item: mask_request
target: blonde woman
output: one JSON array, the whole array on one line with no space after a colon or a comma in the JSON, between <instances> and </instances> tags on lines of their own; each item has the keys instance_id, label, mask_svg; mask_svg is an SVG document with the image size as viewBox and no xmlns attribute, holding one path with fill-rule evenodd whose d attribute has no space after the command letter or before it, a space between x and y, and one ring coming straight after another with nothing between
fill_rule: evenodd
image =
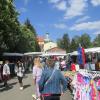
<instances>
[{"instance_id":1,"label":"blonde woman","mask_svg":"<svg viewBox=\"0 0 100 100\"><path fill-rule=\"evenodd\" d=\"M36 89L35 91L37 92L35 93L36 95L37 96L33 95L31 95L35 98L37 99L35 100L40 100L40 96L39 87L38 83L41 77L42 73L42 67L40 61L40 57L35 57L34 61L33 72L33 81L35 85Z\"/></svg>"}]
</instances>

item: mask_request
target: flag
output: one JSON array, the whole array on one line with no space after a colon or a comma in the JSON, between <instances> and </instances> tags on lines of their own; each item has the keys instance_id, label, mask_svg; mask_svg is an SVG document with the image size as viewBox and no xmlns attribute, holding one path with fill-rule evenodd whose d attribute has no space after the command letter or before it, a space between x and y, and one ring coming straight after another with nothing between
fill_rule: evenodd
<instances>
[{"instance_id":1,"label":"flag","mask_svg":"<svg viewBox=\"0 0 100 100\"><path fill-rule=\"evenodd\" d=\"M78 49L78 61L79 65L84 65L85 63L85 53L84 48L80 47Z\"/></svg>"}]
</instances>

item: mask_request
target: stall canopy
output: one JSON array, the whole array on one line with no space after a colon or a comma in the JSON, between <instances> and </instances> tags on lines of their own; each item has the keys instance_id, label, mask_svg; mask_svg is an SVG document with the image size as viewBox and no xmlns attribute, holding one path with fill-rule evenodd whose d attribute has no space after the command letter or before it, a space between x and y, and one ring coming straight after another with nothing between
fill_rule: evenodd
<instances>
[{"instance_id":1,"label":"stall canopy","mask_svg":"<svg viewBox=\"0 0 100 100\"><path fill-rule=\"evenodd\" d=\"M89 53L95 53L100 52L100 47L97 47L93 48L85 49L85 52L87 53L91 52Z\"/></svg>"},{"instance_id":2,"label":"stall canopy","mask_svg":"<svg viewBox=\"0 0 100 100\"><path fill-rule=\"evenodd\" d=\"M100 53L100 47L94 47L96 48L91 48L85 49L85 53ZM69 55L73 56L77 56L78 54L78 52L76 51L73 52Z\"/></svg>"},{"instance_id":3,"label":"stall canopy","mask_svg":"<svg viewBox=\"0 0 100 100\"><path fill-rule=\"evenodd\" d=\"M30 56L37 55L42 55L44 53L42 52L28 52L23 54L26 56Z\"/></svg>"},{"instance_id":4,"label":"stall canopy","mask_svg":"<svg viewBox=\"0 0 100 100\"><path fill-rule=\"evenodd\" d=\"M66 56L68 54L64 53L44 53L40 56Z\"/></svg>"},{"instance_id":5,"label":"stall canopy","mask_svg":"<svg viewBox=\"0 0 100 100\"><path fill-rule=\"evenodd\" d=\"M3 56L23 56L23 54L19 53L3 53Z\"/></svg>"}]
</instances>

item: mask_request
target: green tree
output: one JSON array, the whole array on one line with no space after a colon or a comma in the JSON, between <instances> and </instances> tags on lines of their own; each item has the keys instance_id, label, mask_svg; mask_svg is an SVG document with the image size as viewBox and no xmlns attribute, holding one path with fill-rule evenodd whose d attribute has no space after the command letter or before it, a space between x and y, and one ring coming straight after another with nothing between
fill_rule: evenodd
<instances>
[{"instance_id":1,"label":"green tree","mask_svg":"<svg viewBox=\"0 0 100 100\"><path fill-rule=\"evenodd\" d=\"M72 52L76 50L77 50L77 43L73 37L70 45L70 51Z\"/></svg>"},{"instance_id":2,"label":"green tree","mask_svg":"<svg viewBox=\"0 0 100 100\"><path fill-rule=\"evenodd\" d=\"M64 45L62 45L63 43L62 39L58 39L57 42L58 47L64 49Z\"/></svg>"},{"instance_id":3,"label":"green tree","mask_svg":"<svg viewBox=\"0 0 100 100\"><path fill-rule=\"evenodd\" d=\"M65 52L70 52L70 39L68 35L69 34L64 34L62 38L63 39L58 39L57 42L58 46L63 49L67 51Z\"/></svg>"},{"instance_id":4,"label":"green tree","mask_svg":"<svg viewBox=\"0 0 100 100\"><path fill-rule=\"evenodd\" d=\"M80 37L79 42L82 46L82 47L87 48L93 47L92 46L91 39L89 35L86 33L85 33Z\"/></svg>"},{"instance_id":5,"label":"green tree","mask_svg":"<svg viewBox=\"0 0 100 100\"><path fill-rule=\"evenodd\" d=\"M8 51L13 52L17 51L16 50L16 45L18 41L18 37L20 29L19 31L19 23L17 19L18 12L16 12L15 7L13 5L13 0L0 0L0 44L1 42L0 48L0 52Z\"/></svg>"},{"instance_id":6,"label":"green tree","mask_svg":"<svg viewBox=\"0 0 100 100\"><path fill-rule=\"evenodd\" d=\"M40 47L37 40L37 34L35 29L30 22L28 18L25 22L26 27L29 29L30 29L30 31L34 34L32 35L34 42L34 47L36 52L39 51L40 51Z\"/></svg>"},{"instance_id":7,"label":"green tree","mask_svg":"<svg viewBox=\"0 0 100 100\"><path fill-rule=\"evenodd\" d=\"M17 51L22 52L26 52L35 51L35 46L34 48L35 42L34 41L33 34L30 29L28 29L25 25L21 25L20 27L21 33L19 37L19 40L17 46L18 47Z\"/></svg>"},{"instance_id":8,"label":"green tree","mask_svg":"<svg viewBox=\"0 0 100 100\"><path fill-rule=\"evenodd\" d=\"M94 38L93 44L96 48L96 46L99 47L100 47L100 34L98 34L95 39Z\"/></svg>"},{"instance_id":9,"label":"green tree","mask_svg":"<svg viewBox=\"0 0 100 100\"><path fill-rule=\"evenodd\" d=\"M35 28L34 28L30 22L30 20L28 18L25 22L25 24L29 30L30 29L32 31L34 36L36 37L37 36Z\"/></svg>"},{"instance_id":10,"label":"green tree","mask_svg":"<svg viewBox=\"0 0 100 100\"><path fill-rule=\"evenodd\" d=\"M2 53L6 51L9 52L24 52L22 53L29 51L34 51L39 50L38 45L38 43L36 41L36 32L35 30L28 20L26 21L26 25L22 26L18 20L18 16L19 14L16 10L16 9L13 4L13 0L0 0L0 53Z\"/></svg>"}]
</instances>

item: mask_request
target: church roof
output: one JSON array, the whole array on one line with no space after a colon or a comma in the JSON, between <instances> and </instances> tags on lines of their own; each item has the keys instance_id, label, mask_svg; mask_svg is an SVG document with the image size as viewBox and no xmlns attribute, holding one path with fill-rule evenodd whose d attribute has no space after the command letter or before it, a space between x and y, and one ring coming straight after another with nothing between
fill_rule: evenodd
<instances>
[{"instance_id":1,"label":"church roof","mask_svg":"<svg viewBox=\"0 0 100 100\"><path fill-rule=\"evenodd\" d=\"M44 38L42 37L37 37L37 41L40 42L44 42Z\"/></svg>"}]
</instances>

